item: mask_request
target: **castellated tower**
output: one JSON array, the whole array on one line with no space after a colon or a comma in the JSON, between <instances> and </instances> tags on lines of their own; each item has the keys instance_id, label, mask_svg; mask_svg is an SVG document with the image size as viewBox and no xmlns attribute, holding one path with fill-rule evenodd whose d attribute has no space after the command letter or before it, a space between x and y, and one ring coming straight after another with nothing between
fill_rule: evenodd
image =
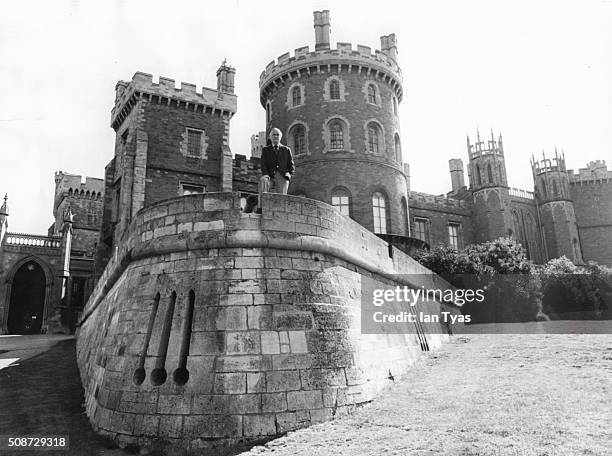
<instances>
[{"instance_id":1,"label":"castellated tower","mask_svg":"<svg viewBox=\"0 0 612 456\"><path fill-rule=\"evenodd\" d=\"M573 202L570 195L569 180L565 164L564 154L559 155L555 149L555 156L549 160L543 152L541 161L532 157L531 163L534 181L536 201L538 205L545 244L545 252L547 259L560 257L564 255L578 265L583 262Z\"/></svg>"},{"instance_id":2,"label":"castellated tower","mask_svg":"<svg viewBox=\"0 0 612 456\"><path fill-rule=\"evenodd\" d=\"M204 87L199 92L194 84L182 83L178 89L173 79L160 77L158 83L153 82L152 75L139 72L135 74L130 82L119 81L116 86L115 104L111 113L111 125L116 134L114 159L107 166L105 172L105 197L101 237L98 250L97 271L102 271L112 252L112 248L129 225L132 218L139 210L161 200L186 194L223 191L230 191L232 187L232 158L229 146L229 121L236 112L237 98L234 92L234 81L235 69L223 62L217 72L217 90Z\"/></svg>"},{"instance_id":3,"label":"castellated tower","mask_svg":"<svg viewBox=\"0 0 612 456\"><path fill-rule=\"evenodd\" d=\"M356 50L350 43L337 43L335 50L330 47L330 23L329 10L314 12L315 48L312 52L308 46L295 49L294 55L284 54L267 66L260 78L260 101L266 112L266 136L274 126L283 132L283 142L291 148L295 158L296 170L289 192L296 195L302 195L334 205L342 212L373 232L404 235L409 235L407 195L408 179L402 156L398 109L403 96L401 71L397 63L397 42L394 34L381 37L381 50L372 51L369 47L357 45Z\"/></svg>"},{"instance_id":4,"label":"castellated tower","mask_svg":"<svg viewBox=\"0 0 612 456\"><path fill-rule=\"evenodd\" d=\"M481 140L479 132L477 132L476 141L472 144L468 135L467 142L467 148L469 160L468 165L468 172L470 187L473 196L474 208L475 242L484 242L501 237L513 236L512 219L510 208L510 200L505 163L502 138L501 133L496 141L492 130L491 137L488 141Z\"/></svg>"}]
</instances>

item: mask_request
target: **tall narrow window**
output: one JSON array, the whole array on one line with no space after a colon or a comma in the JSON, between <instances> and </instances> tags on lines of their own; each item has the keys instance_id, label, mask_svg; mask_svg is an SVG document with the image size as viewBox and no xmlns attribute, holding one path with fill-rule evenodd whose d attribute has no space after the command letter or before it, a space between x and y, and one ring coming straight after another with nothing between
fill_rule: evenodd
<instances>
[{"instance_id":1,"label":"tall narrow window","mask_svg":"<svg viewBox=\"0 0 612 456\"><path fill-rule=\"evenodd\" d=\"M201 151L202 131L191 129L187 129L187 151L188 155L193 156L201 156Z\"/></svg>"},{"instance_id":2,"label":"tall narrow window","mask_svg":"<svg viewBox=\"0 0 612 456\"><path fill-rule=\"evenodd\" d=\"M336 80L332 80L329 85L329 89L330 99L335 100L339 100L340 98L340 86L339 81Z\"/></svg>"},{"instance_id":3,"label":"tall narrow window","mask_svg":"<svg viewBox=\"0 0 612 456\"><path fill-rule=\"evenodd\" d=\"M459 249L460 244L459 239L459 225L455 223L449 223L448 225L448 229L449 245L455 249Z\"/></svg>"},{"instance_id":4,"label":"tall narrow window","mask_svg":"<svg viewBox=\"0 0 612 456\"><path fill-rule=\"evenodd\" d=\"M297 86L293 88L292 93L292 104L294 107L302 104L301 89L299 86Z\"/></svg>"},{"instance_id":5,"label":"tall narrow window","mask_svg":"<svg viewBox=\"0 0 612 456\"><path fill-rule=\"evenodd\" d=\"M493 175L492 171L491 164L488 164L487 167L488 179L488 181L491 185L493 182Z\"/></svg>"},{"instance_id":6,"label":"tall narrow window","mask_svg":"<svg viewBox=\"0 0 612 456\"><path fill-rule=\"evenodd\" d=\"M395 97L393 97L393 112L396 116L398 113L398 107L397 98Z\"/></svg>"},{"instance_id":7,"label":"tall narrow window","mask_svg":"<svg viewBox=\"0 0 612 456\"><path fill-rule=\"evenodd\" d=\"M330 124L330 148L336 150L345 148L344 147L343 126L341 122L337 121Z\"/></svg>"},{"instance_id":8,"label":"tall narrow window","mask_svg":"<svg viewBox=\"0 0 612 456\"><path fill-rule=\"evenodd\" d=\"M558 192L557 181L555 180L552 181L553 187L553 195L554 197L558 196Z\"/></svg>"},{"instance_id":9,"label":"tall narrow window","mask_svg":"<svg viewBox=\"0 0 612 456\"><path fill-rule=\"evenodd\" d=\"M425 242L429 242L428 237L428 220L424 219L414 218L414 237L421 240Z\"/></svg>"},{"instance_id":10,"label":"tall narrow window","mask_svg":"<svg viewBox=\"0 0 612 456\"><path fill-rule=\"evenodd\" d=\"M477 164L475 168L476 177L477 185L480 186L482 185L482 183L480 169L479 165Z\"/></svg>"},{"instance_id":11,"label":"tall narrow window","mask_svg":"<svg viewBox=\"0 0 612 456\"><path fill-rule=\"evenodd\" d=\"M400 139L398 134L396 132L394 139L395 157L396 161L400 162L401 163L402 162L401 147Z\"/></svg>"},{"instance_id":12,"label":"tall narrow window","mask_svg":"<svg viewBox=\"0 0 612 456\"><path fill-rule=\"evenodd\" d=\"M332 193L332 197L331 204L339 210L342 215L350 216L350 197L347 191L342 189L335 189Z\"/></svg>"},{"instance_id":13,"label":"tall narrow window","mask_svg":"<svg viewBox=\"0 0 612 456\"><path fill-rule=\"evenodd\" d=\"M297 155L303 154L306 152L305 135L305 128L301 125L296 125L293 129L293 138L294 154Z\"/></svg>"},{"instance_id":14,"label":"tall narrow window","mask_svg":"<svg viewBox=\"0 0 612 456\"><path fill-rule=\"evenodd\" d=\"M269 101L266 105L266 117L268 122L271 122L272 118L271 109L271 105Z\"/></svg>"},{"instance_id":15,"label":"tall narrow window","mask_svg":"<svg viewBox=\"0 0 612 456\"><path fill-rule=\"evenodd\" d=\"M368 126L368 152L376 154L379 152L379 127L375 123L371 122Z\"/></svg>"},{"instance_id":16,"label":"tall narrow window","mask_svg":"<svg viewBox=\"0 0 612 456\"><path fill-rule=\"evenodd\" d=\"M374 224L374 232L376 233L387 234L386 219L386 206L385 197L379 192L375 192L372 197L373 214Z\"/></svg>"},{"instance_id":17,"label":"tall narrow window","mask_svg":"<svg viewBox=\"0 0 612 456\"><path fill-rule=\"evenodd\" d=\"M546 181L542 181L542 188L543 198L547 199L547 192Z\"/></svg>"},{"instance_id":18,"label":"tall narrow window","mask_svg":"<svg viewBox=\"0 0 612 456\"><path fill-rule=\"evenodd\" d=\"M369 84L367 90L368 95L367 100L368 98L368 103L376 104L377 103L376 96L376 88L373 84Z\"/></svg>"}]
</instances>

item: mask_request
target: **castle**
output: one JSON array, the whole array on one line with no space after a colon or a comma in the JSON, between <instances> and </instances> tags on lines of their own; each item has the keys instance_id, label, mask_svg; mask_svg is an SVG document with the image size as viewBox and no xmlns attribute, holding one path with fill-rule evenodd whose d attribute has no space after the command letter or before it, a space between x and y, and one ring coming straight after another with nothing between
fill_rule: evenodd
<instances>
[{"instance_id":1,"label":"castle","mask_svg":"<svg viewBox=\"0 0 612 456\"><path fill-rule=\"evenodd\" d=\"M448 338L444 325L415 326L410 334L361 334L360 310L364 284L422 286L442 283L406 253L410 247L446 243L458 248L503 236L518 238L536 263L565 254L578 264L590 260L612 264L612 174L601 161L576 174L567 171L563 154L532 161L535 193L508 188L502 137L467 139L469 188L461 159L450 159L452 190L443 197L412 192L399 129L398 107L404 95L395 34L381 37L381 51L342 42L331 48L329 11L314 12L315 48L301 47L268 64L260 77L260 100L266 116L266 131L251 137L252 157L233 156L229 146L230 121L237 110L233 68L224 62L217 71L217 89L202 88L161 77L156 84L149 74L137 72L131 81L118 81L110 123L116 134L114 157L106 167L104 181L57 174L54 231L29 244L6 232L7 205L0 210L2 282L7 284L0 301L4 332L17 307L12 295L23 267L44 270L39 281L46 289L38 331L71 328L65 309L79 310L78 361L85 390L87 414L96 430L122 443L157 447L178 446L192 452L269 437L338 416L369 400L395 376L406 371L423 350L436 347ZM295 157L296 170L288 195L264 194L261 215L244 211L248 195L257 195L260 151L272 126L280 128ZM74 291L85 258L83 293ZM438 302L450 312L459 313L455 307Z\"/></svg>"}]
</instances>

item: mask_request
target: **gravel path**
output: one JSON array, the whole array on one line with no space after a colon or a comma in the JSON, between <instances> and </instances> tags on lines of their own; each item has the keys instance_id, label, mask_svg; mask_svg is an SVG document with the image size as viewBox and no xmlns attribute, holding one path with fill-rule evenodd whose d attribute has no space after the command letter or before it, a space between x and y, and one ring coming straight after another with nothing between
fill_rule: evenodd
<instances>
[{"instance_id":1,"label":"gravel path","mask_svg":"<svg viewBox=\"0 0 612 456\"><path fill-rule=\"evenodd\" d=\"M539 455L612 455L612 335L481 335L460 336L411 370L408 375L376 400L351 416L291 433L286 436L253 449L242 455L381 455Z\"/></svg>"}]
</instances>

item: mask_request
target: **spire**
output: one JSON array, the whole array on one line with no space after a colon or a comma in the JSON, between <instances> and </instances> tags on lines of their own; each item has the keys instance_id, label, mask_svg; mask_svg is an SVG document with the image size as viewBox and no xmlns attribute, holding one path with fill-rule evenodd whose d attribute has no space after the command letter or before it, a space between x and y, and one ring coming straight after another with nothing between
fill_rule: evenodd
<instances>
[{"instance_id":1,"label":"spire","mask_svg":"<svg viewBox=\"0 0 612 456\"><path fill-rule=\"evenodd\" d=\"M480 138L479 129L477 126L477 143L480 143L481 142Z\"/></svg>"},{"instance_id":2,"label":"spire","mask_svg":"<svg viewBox=\"0 0 612 456\"><path fill-rule=\"evenodd\" d=\"M9 215L8 210L7 199L8 201L8 195L6 194L5 193L3 205L0 208L0 215Z\"/></svg>"}]
</instances>

